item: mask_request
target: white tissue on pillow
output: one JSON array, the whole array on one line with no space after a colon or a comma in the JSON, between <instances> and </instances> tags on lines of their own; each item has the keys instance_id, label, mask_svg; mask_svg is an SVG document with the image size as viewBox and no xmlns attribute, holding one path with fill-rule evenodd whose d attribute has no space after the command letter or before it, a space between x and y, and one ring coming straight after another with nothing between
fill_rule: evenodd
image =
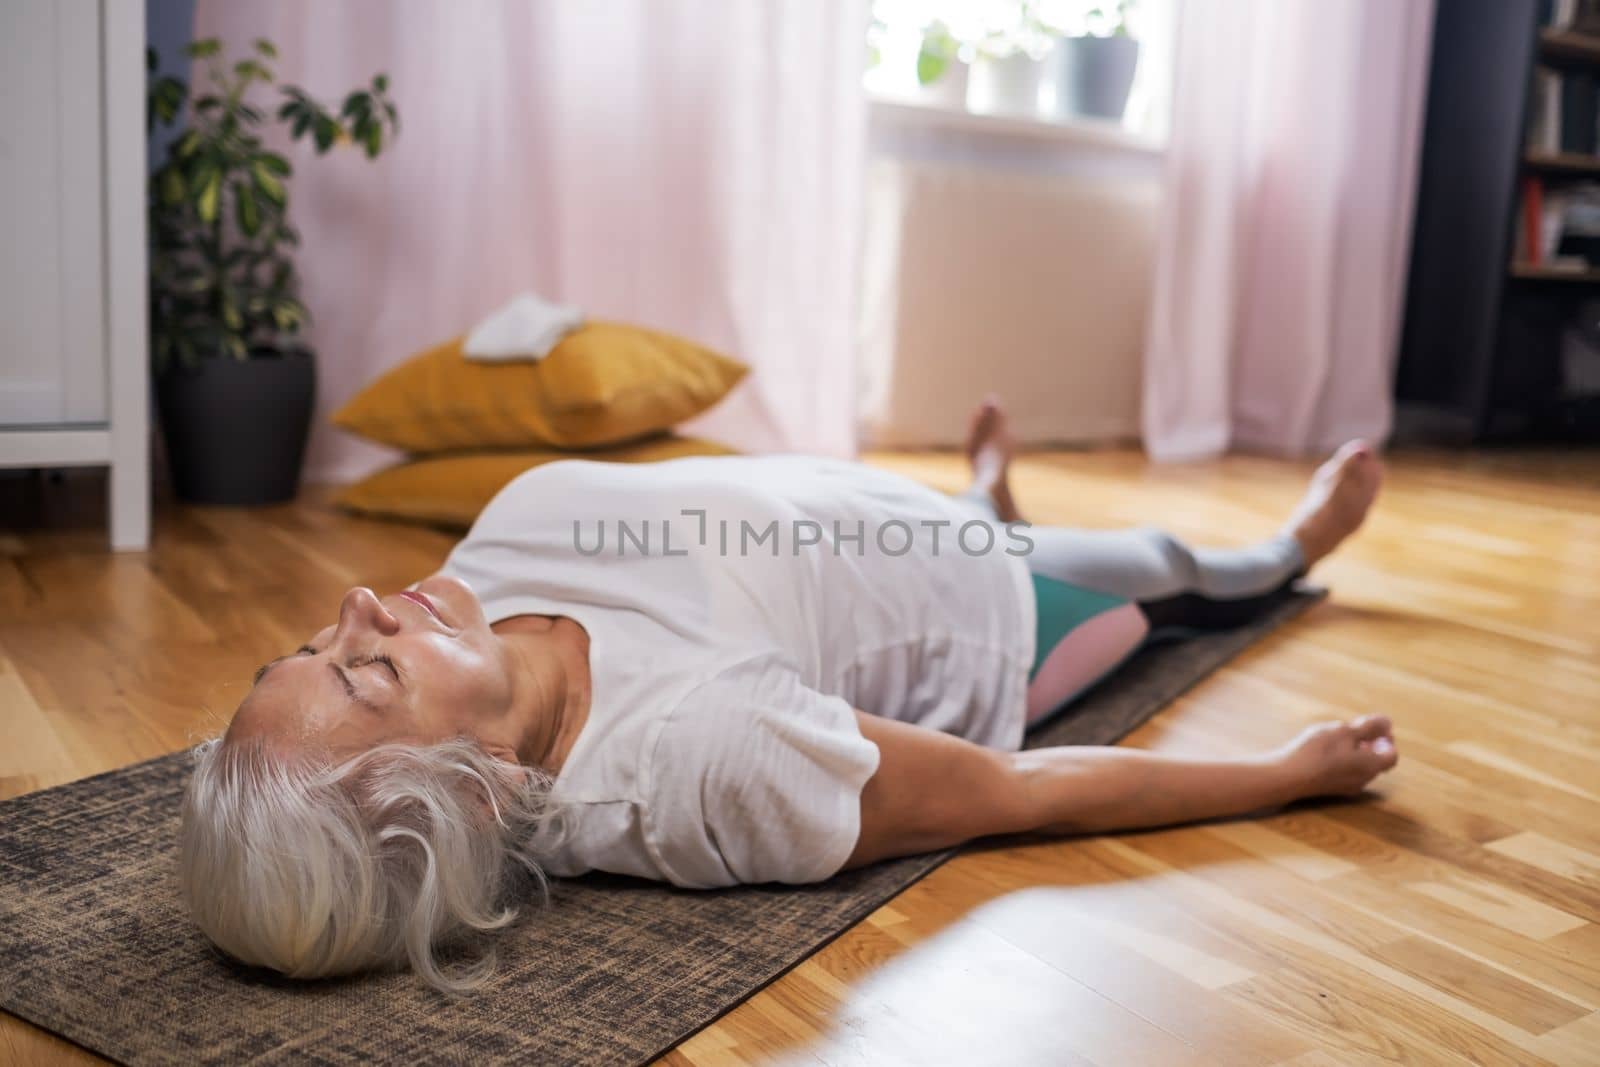
<instances>
[{"instance_id":1,"label":"white tissue on pillow","mask_svg":"<svg viewBox=\"0 0 1600 1067\"><path fill-rule=\"evenodd\" d=\"M530 292L524 292L480 322L469 335L464 348L465 358L481 361L497 361L521 359L535 360L543 358L568 333L583 324L584 316L578 309L548 302Z\"/></svg>"}]
</instances>

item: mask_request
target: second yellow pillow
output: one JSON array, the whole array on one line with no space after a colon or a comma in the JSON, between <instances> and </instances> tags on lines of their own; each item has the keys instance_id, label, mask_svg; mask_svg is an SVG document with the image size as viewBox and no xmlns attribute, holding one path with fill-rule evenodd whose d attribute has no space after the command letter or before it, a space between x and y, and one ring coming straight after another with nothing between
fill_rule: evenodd
<instances>
[{"instance_id":1,"label":"second yellow pillow","mask_svg":"<svg viewBox=\"0 0 1600 1067\"><path fill-rule=\"evenodd\" d=\"M550 450L523 450L507 452L472 452L418 459L388 467L340 490L334 500L341 506L368 515L456 528L468 528L483 508L504 486L524 471L559 460L576 459L628 463L648 463L687 457L733 454L733 450L713 442L692 438L665 435L633 444L579 454Z\"/></svg>"}]
</instances>

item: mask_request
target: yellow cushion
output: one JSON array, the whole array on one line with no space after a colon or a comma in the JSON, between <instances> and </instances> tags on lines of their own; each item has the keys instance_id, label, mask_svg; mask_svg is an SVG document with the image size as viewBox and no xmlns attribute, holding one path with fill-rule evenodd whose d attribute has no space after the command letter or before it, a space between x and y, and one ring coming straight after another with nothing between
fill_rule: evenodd
<instances>
[{"instance_id":1,"label":"yellow cushion","mask_svg":"<svg viewBox=\"0 0 1600 1067\"><path fill-rule=\"evenodd\" d=\"M646 463L691 456L730 454L734 451L716 443L693 438L664 435L631 444L577 454L556 450L462 453L418 459L389 467L341 490L334 500L342 506L364 514L459 528L469 527L490 499L519 473L547 463L573 458L626 463Z\"/></svg>"},{"instance_id":2,"label":"yellow cushion","mask_svg":"<svg viewBox=\"0 0 1600 1067\"><path fill-rule=\"evenodd\" d=\"M620 324L592 322L567 335L543 360L485 364L464 359L461 337L428 349L382 375L333 415L335 425L380 443L418 454L474 449L539 447L596 448L637 439L668 429L716 404L748 371L743 364L673 335Z\"/></svg>"}]
</instances>

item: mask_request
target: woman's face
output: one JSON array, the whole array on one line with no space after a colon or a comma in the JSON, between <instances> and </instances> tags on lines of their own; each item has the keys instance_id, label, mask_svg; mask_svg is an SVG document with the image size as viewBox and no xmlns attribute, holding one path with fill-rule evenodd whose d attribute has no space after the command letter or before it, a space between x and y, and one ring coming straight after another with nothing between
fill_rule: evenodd
<instances>
[{"instance_id":1,"label":"woman's face","mask_svg":"<svg viewBox=\"0 0 1600 1067\"><path fill-rule=\"evenodd\" d=\"M303 647L264 666L228 728L229 741L259 736L290 743L322 745L341 755L395 740L425 744L472 735L493 752L512 703L512 661L502 642L491 630L477 599L465 582L436 575L419 584L415 590L378 598L369 588L351 588L340 605L337 622L314 634Z\"/></svg>"}]
</instances>

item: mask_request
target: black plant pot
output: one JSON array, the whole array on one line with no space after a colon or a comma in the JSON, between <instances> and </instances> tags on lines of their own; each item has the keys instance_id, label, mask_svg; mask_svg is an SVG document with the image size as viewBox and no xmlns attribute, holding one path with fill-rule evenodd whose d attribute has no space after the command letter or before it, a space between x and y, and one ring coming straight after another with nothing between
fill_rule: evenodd
<instances>
[{"instance_id":1,"label":"black plant pot","mask_svg":"<svg viewBox=\"0 0 1600 1067\"><path fill-rule=\"evenodd\" d=\"M315 365L312 353L303 349L287 351L253 350L250 359L210 358L191 369L178 369L159 377L155 388L174 488L181 499L194 503L228 505L261 505L285 502L297 492L315 393Z\"/></svg>"}]
</instances>

